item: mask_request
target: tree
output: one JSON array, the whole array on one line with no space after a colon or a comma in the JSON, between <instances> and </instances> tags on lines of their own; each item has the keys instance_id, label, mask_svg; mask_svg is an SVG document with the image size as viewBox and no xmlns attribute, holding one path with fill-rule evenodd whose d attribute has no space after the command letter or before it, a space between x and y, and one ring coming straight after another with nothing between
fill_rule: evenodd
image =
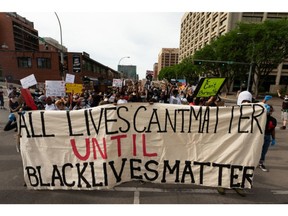
<instances>
[{"instance_id":1,"label":"tree","mask_svg":"<svg viewBox=\"0 0 288 216\"><path fill-rule=\"evenodd\" d=\"M248 71L248 63L245 63L245 55L242 54L241 50L243 46L243 43L241 43L236 39L237 35L237 31L231 31L224 35L219 37L208 45L203 48L195 53L194 59L200 59L204 60L201 66L202 70L202 76L226 77L227 79L224 87L224 91L228 92L231 86L235 79L241 80L241 83L247 75L243 75Z\"/></svg>"},{"instance_id":2,"label":"tree","mask_svg":"<svg viewBox=\"0 0 288 216\"><path fill-rule=\"evenodd\" d=\"M176 77L176 71L175 66L171 66L169 67L165 67L160 70L158 77L159 80L167 79L168 80L175 79Z\"/></svg>"},{"instance_id":3,"label":"tree","mask_svg":"<svg viewBox=\"0 0 288 216\"><path fill-rule=\"evenodd\" d=\"M279 20L267 20L264 22L259 24L251 23L239 23L238 26L239 36L243 37L247 41L246 50L246 59L250 60L253 66L253 72L256 74L252 78L254 86L255 96L257 97L259 93L259 86L261 86L270 73L281 63L288 58L288 19L281 19Z\"/></svg>"}]
</instances>

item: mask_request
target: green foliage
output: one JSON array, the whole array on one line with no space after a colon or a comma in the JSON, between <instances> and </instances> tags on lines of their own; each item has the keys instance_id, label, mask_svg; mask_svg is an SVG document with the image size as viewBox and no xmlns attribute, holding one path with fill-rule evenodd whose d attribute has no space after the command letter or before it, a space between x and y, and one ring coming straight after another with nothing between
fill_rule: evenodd
<instances>
[{"instance_id":1,"label":"green foliage","mask_svg":"<svg viewBox=\"0 0 288 216\"><path fill-rule=\"evenodd\" d=\"M253 63L252 80L255 72L257 78L252 82L256 85L254 91L257 96L258 90L262 83L275 68L288 57L288 20L284 19L280 19L278 20L268 20L262 23L238 23L237 28L219 37L194 54L193 58L197 60L208 60L211 62L202 62L201 67L201 74L208 76L219 76L228 78L227 87L236 79L244 83L247 79L250 64ZM217 64L217 61L232 62L234 64Z\"/></svg>"},{"instance_id":2,"label":"green foliage","mask_svg":"<svg viewBox=\"0 0 288 216\"><path fill-rule=\"evenodd\" d=\"M190 83L193 82L197 81L199 78L199 73L196 71L200 70L196 67L195 66L192 61L192 58L187 58L177 65L172 66L163 68L164 69L160 70L158 78L160 79L160 80L165 78L165 79L169 80L174 79L186 79L186 81Z\"/></svg>"},{"instance_id":3,"label":"green foliage","mask_svg":"<svg viewBox=\"0 0 288 216\"><path fill-rule=\"evenodd\" d=\"M272 71L274 69L282 62L288 58L288 19L280 19L278 20L268 20L262 23L238 23L237 28L219 37L215 40L208 44L200 50L196 51L193 56L183 60L180 64L171 67L165 68L160 71L159 77L160 79L164 78L168 79L175 78L185 78L191 82L197 80L199 76L204 76L227 77L226 88L229 88L231 84L234 80L239 80L241 84L247 81L250 64L253 63L252 72L252 76L251 77L255 86L254 90L256 97L258 94L259 87ZM256 79L254 79L254 74L256 75Z\"/></svg>"}]
</instances>

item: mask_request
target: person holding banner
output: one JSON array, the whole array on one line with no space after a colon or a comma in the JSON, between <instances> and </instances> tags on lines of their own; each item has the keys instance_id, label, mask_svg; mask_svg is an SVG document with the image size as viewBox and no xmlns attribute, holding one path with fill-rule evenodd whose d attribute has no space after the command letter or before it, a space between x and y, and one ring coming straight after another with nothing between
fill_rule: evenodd
<instances>
[{"instance_id":1,"label":"person holding banner","mask_svg":"<svg viewBox=\"0 0 288 216\"><path fill-rule=\"evenodd\" d=\"M241 106L241 104L248 103L252 103L253 98L251 93L248 91L243 91L238 95L237 104L237 105ZM246 194L243 189L235 188L232 189L239 195L243 197L247 196L246 195ZM218 187L217 190L219 194L224 195L226 194L226 189L221 187Z\"/></svg>"},{"instance_id":2,"label":"person holding banner","mask_svg":"<svg viewBox=\"0 0 288 216\"><path fill-rule=\"evenodd\" d=\"M53 102L51 97L50 96L46 98L45 110L57 110L57 108Z\"/></svg>"},{"instance_id":3,"label":"person holding banner","mask_svg":"<svg viewBox=\"0 0 288 216\"><path fill-rule=\"evenodd\" d=\"M272 105L264 104L265 107L267 112L267 120L265 130L264 141L262 149L261 156L259 163L259 167L262 171L267 172L268 172L268 170L265 166L264 163L266 154L267 154L270 144L270 142L273 147L276 143L275 138L275 129L277 125L277 121L273 116L272 118L273 107ZM272 136L272 141L271 139Z\"/></svg>"}]
</instances>

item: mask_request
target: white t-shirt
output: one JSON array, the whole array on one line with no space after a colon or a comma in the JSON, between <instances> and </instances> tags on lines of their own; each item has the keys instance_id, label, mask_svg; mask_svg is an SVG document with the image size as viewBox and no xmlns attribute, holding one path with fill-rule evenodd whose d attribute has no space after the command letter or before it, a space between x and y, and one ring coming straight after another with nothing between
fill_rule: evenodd
<instances>
[{"instance_id":1,"label":"white t-shirt","mask_svg":"<svg viewBox=\"0 0 288 216\"><path fill-rule=\"evenodd\" d=\"M56 108L55 104L49 104L51 105L46 104L45 106L45 110L57 110L57 106Z\"/></svg>"}]
</instances>

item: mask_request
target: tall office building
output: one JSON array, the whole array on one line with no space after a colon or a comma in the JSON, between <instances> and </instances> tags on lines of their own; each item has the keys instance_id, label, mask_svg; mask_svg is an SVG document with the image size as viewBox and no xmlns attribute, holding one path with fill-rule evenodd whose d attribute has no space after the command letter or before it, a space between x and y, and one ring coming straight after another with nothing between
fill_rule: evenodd
<instances>
[{"instance_id":1,"label":"tall office building","mask_svg":"<svg viewBox=\"0 0 288 216\"><path fill-rule=\"evenodd\" d=\"M137 67L134 65L118 65L118 71L123 73L123 78L128 79L133 79L131 80L136 81L138 80L137 71Z\"/></svg>"},{"instance_id":2,"label":"tall office building","mask_svg":"<svg viewBox=\"0 0 288 216\"><path fill-rule=\"evenodd\" d=\"M179 48L162 48L159 54L158 55L158 75L160 71L160 70L164 68L165 67L172 66L178 64L179 52Z\"/></svg>"},{"instance_id":3,"label":"tall office building","mask_svg":"<svg viewBox=\"0 0 288 216\"><path fill-rule=\"evenodd\" d=\"M181 22L180 44L179 59L180 62L185 58L194 54L198 50L202 48L211 41L235 28L238 22L242 21L245 22L262 22L268 19L273 19L288 18L288 13L279 13L257 12L245 12L241 13L223 12L188 12L183 15Z\"/></svg>"},{"instance_id":4,"label":"tall office building","mask_svg":"<svg viewBox=\"0 0 288 216\"><path fill-rule=\"evenodd\" d=\"M198 50L202 48L211 41L235 28L238 22L250 22L257 23L262 22L268 19L275 19L288 18L288 13L266 12L239 12L235 13L231 12L188 12L183 15L181 22L180 45L179 58L179 62L188 57L192 55ZM280 85L287 85L288 77L288 62L285 62L279 65L279 67L272 72L272 80L274 77L276 89ZM276 91L274 89L272 92Z\"/></svg>"},{"instance_id":5,"label":"tall office building","mask_svg":"<svg viewBox=\"0 0 288 216\"><path fill-rule=\"evenodd\" d=\"M0 41L1 48L18 51L39 51L38 32L38 31L34 29L34 23L21 16L16 13L10 13L6 12L8 13L0 13L0 28L1 32Z\"/></svg>"},{"instance_id":6,"label":"tall office building","mask_svg":"<svg viewBox=\"0 0 288 216\"><path fill-rule=\"evenodd\" d=\"M4 81L5 79L10 83L15 83L20 84L20 80L32 74L34 74L36 81L41 85L47 80L60 80L65 78L65 74L67 73L75 75L75 83L83 83L83 77L88 77L96 85L99 90L104 91L111 85L114 78L120 78L119 72L92 59L91 59L89 54L85 52L68 52L67 48L58 43L58 41L49 37L39 37L38 32L34 27L34 23L14 12L0 12L0 81ZM61 64L61 52L64 52L64 65Z\"/></svg>"}]
</instances>

